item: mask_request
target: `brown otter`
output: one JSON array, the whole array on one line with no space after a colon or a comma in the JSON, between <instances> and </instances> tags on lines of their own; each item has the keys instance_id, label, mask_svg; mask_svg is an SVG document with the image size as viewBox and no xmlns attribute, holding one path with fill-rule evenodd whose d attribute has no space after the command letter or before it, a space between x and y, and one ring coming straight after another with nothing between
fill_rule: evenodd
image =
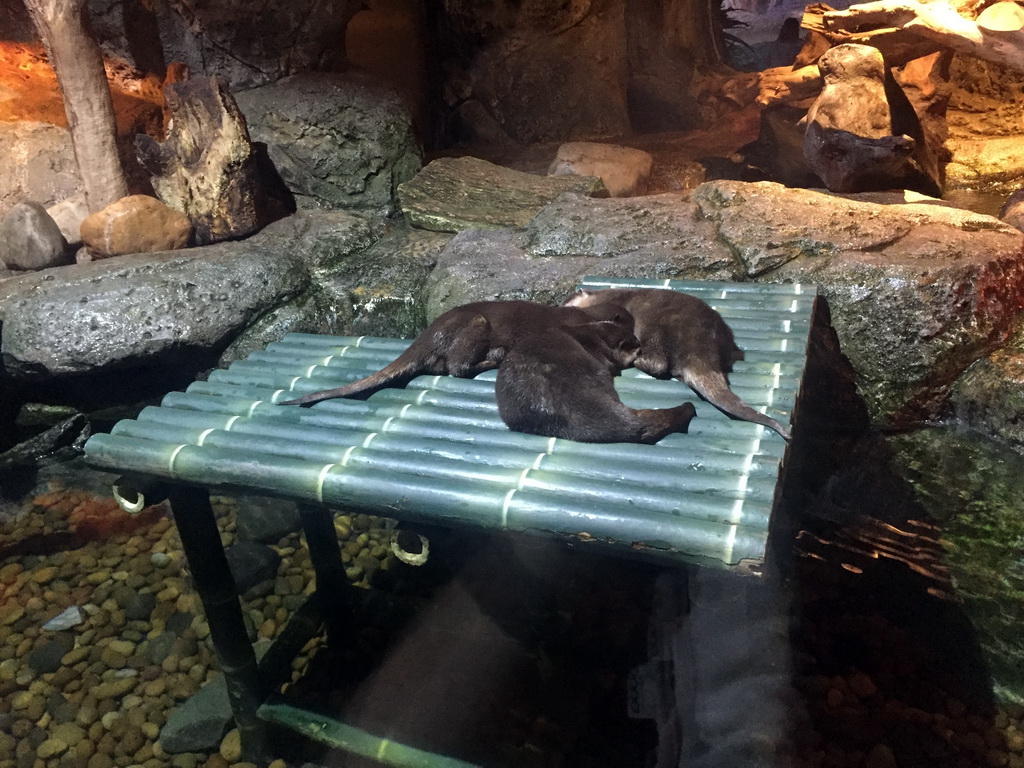
<instances>
[{"instance_id":1,"label":"brown otter","mask_svg":"<svg viewBox=\"0 0 1024 768\"><path fill-rule=\"evenodd\" d=\"M639 341L628 328L614 322L596 322L583 325L555 327L525 335L507 353L498 370L495 392L501 417L511 430L585 442L628 442L655 443L672 432L685 432L696 411L690 402L673 408L635 410L622 403L614 387L613 379L622 369L630 366L639 354Z\"/></svg>"},{"instance_id":2,"label":"brown otter","mask_svg":"<svg viewBox=\"0 0 1024 768\"><path fill-rule=\"evenodd\" d=\"M566 302L566 306L595 307L605 303L623 307L634 317L636 335L641 343L641 351L634 364L636 368L656 378L676 378L694 389L701 397L732 417L770 427L788 441L790 436L789 430L776 420L753 409L729 389L728 377L734 363L743 359L744 354L735 343L732 331L719 314L699 298L670 289L610 289L591 292L583 290L575 293Z\"/></svg>"},{"instance_id":3,"label":"brown otter","mask_svg":"<svg viewBox=\"0 0 1024 768\"><path fill-rule=\"evenodd\" d=\"M560 307L519 300L475 302L453 308L438 317L392 362L374 374L337 388L315 392L279 404L307 406L321 401L340 397L362 399L383 388L404 385L419 375L450 375L467 379L497 366L515 341L525 334L561 325L575 325L604 320L619 324L632 332L633 320L625 310L607 303L594 308Z\"/></svg>"}]
</instances>

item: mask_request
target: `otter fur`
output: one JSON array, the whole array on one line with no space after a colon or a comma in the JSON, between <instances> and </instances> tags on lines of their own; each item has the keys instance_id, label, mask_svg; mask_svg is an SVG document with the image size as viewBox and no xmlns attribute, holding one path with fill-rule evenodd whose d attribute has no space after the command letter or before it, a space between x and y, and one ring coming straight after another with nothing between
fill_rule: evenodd
<instances>
[{"instance_id":1,"label":"otter fur","mask_svg":"<svg viewBox=\"0 0 1024 768\"><path fill-rule=\"evenodd\" d=\"M497 367L513 344L524 335L562 325L584 324L597 320L605 320L622 325L632 332L633 320L625 310L606 303L592 308L560 307L519 300L474 302L456 307L439 316L392 362L380 370L362 379L336 388L314 392L279 404L308 406L321 401L336 398L364 399L375 392L388 387L403 386L419 375L450 375L469 379L484 371Z\"/></svg>"},{"instance_id":2,"label":"otter fur","mask_svg":"<svg viewBox=\"0 0 1024 768\"><path fill-rule=\"evenodd\" d=\"M566 306L595 307L605 304L624 307L633 317L635 322L634 330L642 348L634 363L636 368L656 378L675 378L691 387L698 395L732 417L762 425L774 430L788 441L790 436L789 430L776 420L755 410L739 398L729 387L728 377L734 363L744 358L744 353L735 343L732 330L715 310L697 297L668 289L611 289L596 291L578 291L565 302Z\"/></svg>"},{"instance_id":3,"label":"otter fur","mask_svg":"<svg viewBox=\"0 0 1024 768\"><path fill-rule=\"evenodd\" d=\"M498 370L495 390L500 416L511 430L585 442L627 442L654 443L674 432L685 432L696 411L690 402L674 408L635 410L622 403L614 387L614 378L622 369L631 366L639 353L640 343L630 329L614 322L596 322L583 325L555 327L523 336L506 355Z\"/></svg>"}]
</instances>

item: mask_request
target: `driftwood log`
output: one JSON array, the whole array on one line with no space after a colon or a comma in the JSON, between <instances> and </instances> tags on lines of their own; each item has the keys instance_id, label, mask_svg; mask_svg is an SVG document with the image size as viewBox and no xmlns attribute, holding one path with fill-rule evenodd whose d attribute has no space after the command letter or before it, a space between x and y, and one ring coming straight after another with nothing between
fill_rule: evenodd
<instances>
[{"instance_id":1,"label":"driftwood log","mask_svg":"<svg viewBox=\"0 0 1024 768\"><path fill-rule=\"evenodd\" d=\"M896 66L944 48L996 63L1018 71L1024 71L1024 9L1010 0L1002 0L975 14L970 4L948 0L878 0L854 5L841 12L816 6L808 7L801 26L826 36L833 44L852 42L872 45L880 49L890 66Z\"/></svg>"},{"instance_id":2,"label":"driftwood log","mask_svg":"<svg viewBox=\"0 0 1024 768\"><path fill-rule=\"evenodd\" d=\"M157 197L171 207L183 212L193 224L195 244L202 245L246 236L258 230L265 222L265 196L244 117L228 90L226 82L216 77L196 77L166 84L164 91L171 118L166 141L161 143L142 133L136 137L136 149L140 162L152 176L152 184Z\"/></svg>"}]
</instances>

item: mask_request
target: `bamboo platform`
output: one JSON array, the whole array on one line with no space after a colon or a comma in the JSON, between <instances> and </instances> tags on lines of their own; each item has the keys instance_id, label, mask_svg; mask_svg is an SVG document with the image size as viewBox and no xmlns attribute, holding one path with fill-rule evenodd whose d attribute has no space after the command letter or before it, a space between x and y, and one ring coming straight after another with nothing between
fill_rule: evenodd
<instances>
[{"instance_id":1,"label":"bamboo platform","mask_svg":"<svg viewBox=\"0 0 1024 768\"><path fill-rule=\"evenodd\" d=\"M757 574L762 571L789 445L770 429L727 417L679 382L655 380L631 369L616 381L621 398L631 407L671 407L689 399L698 409L688 434L672 434L655 445L582 443L510 432L500 420L494 398L494 371L469 379L421 376L404 388L382 390L365 401L335 399L307 408L278 406L278 402L361 378L390 362L411 342L407 340L293 334L142 411L136 419L120 421L109 434L93 434L84 448L89 463L128 477L116 492L125 508L139 507L164 495L170 498L187 557L207 614L249 760L263 763L266 751L264 728L257 712L273 686L252 658L226 561L209 504L208 493L257 493L298 501L317 577L317 594L324 616L343 615L344 576L331 516L335 508L383 515L407 522L542 535L605 550L609 555L651 559L670 565L697 565ZM667 287L701 297L722 314L747 355L730 376L733 389L751 405L799 431L797 408L816 291L814 286L586 278L580 287ZM272 707L262 710L266 720L295 720Z\"/></svg>"}]
</instances>

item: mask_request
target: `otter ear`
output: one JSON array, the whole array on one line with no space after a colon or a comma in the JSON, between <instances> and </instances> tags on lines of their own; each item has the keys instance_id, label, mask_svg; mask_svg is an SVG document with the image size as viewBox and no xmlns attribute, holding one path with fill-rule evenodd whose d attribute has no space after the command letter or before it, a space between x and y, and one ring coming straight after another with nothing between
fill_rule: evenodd
<instances>
[{"instance_id":1,"label":"otter ear","mask_svg":"<svg viewBox=\"0 0 1024 768\"><path fill-rule=\"evenodd\" d=\"M585 300L590 295L588 291L581 289L571 294L563 303L563 306L577 306Z\"/></svg>"}]
</instances>

